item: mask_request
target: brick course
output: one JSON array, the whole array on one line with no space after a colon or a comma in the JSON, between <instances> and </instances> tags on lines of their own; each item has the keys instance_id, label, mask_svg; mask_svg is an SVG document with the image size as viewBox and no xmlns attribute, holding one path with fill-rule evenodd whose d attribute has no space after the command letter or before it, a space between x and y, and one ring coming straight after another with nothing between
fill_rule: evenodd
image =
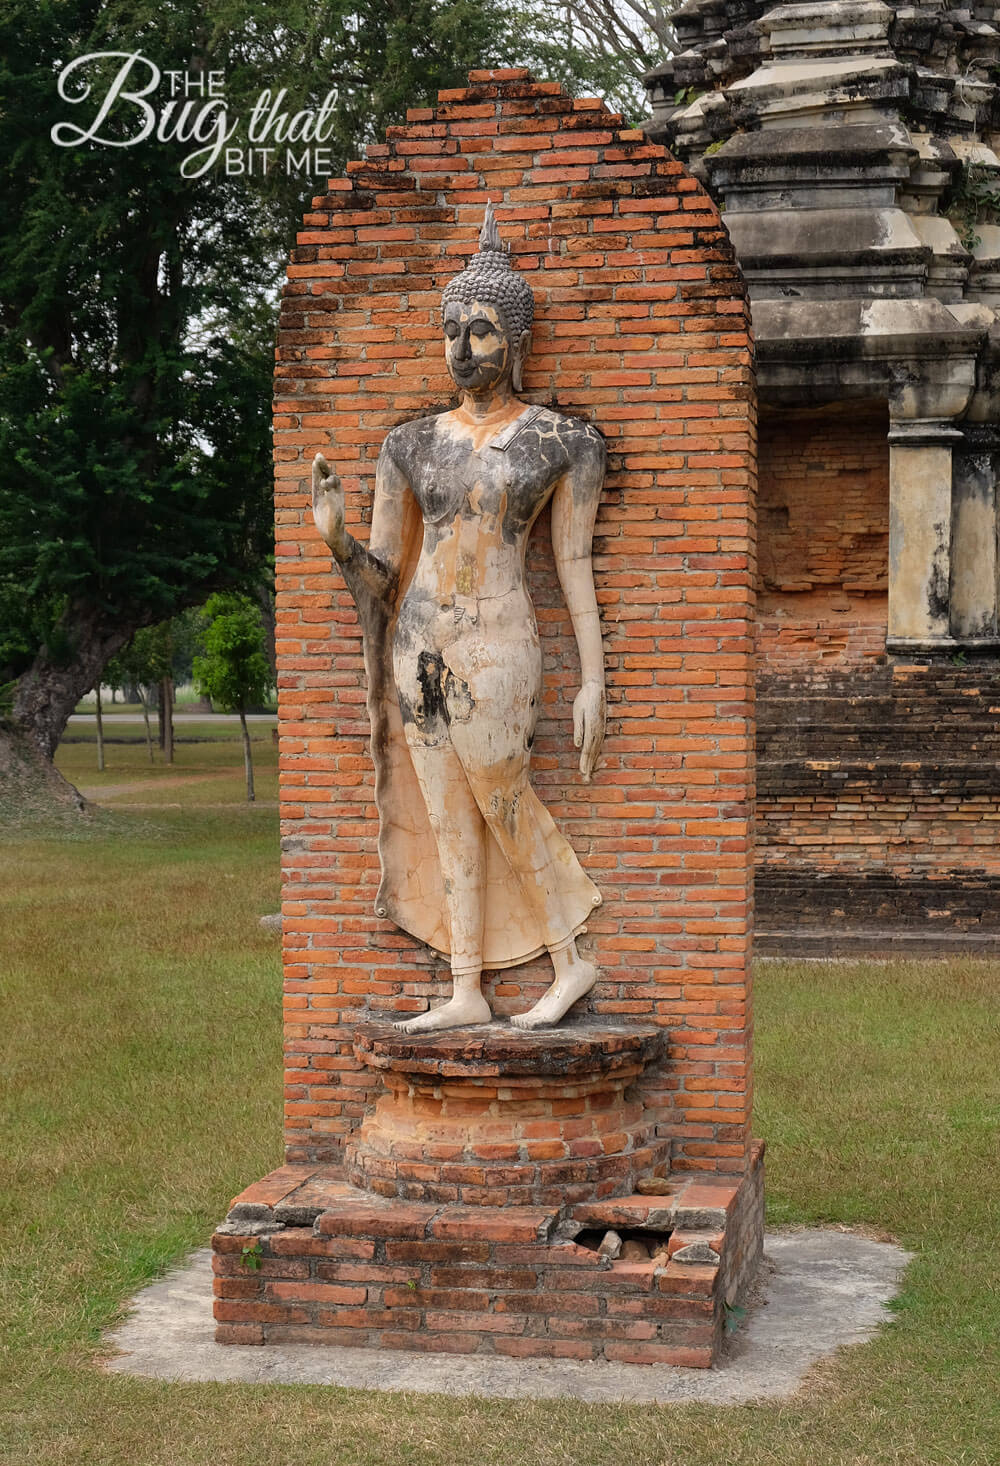
<instances>
[{"instance_id":1,"label":"brick course","mask_svg":"<svg viewBox=\"0 0 1000 1466\"><path fill-rule=\"evenodd\" d=\"M930 951L934 944L966 946L976 938L993 951L1000 937L1000 662L984 656L964 663L874 664L849 669L806 665L795 675L762 670L758 698L759 723L757 892L763 950L786 950L776 935L787 932L794 943L810 932L846 937L861 931L919 937Z\"/></svg>"},{"instance_id":2,"label":"brick course","mask_svg":"<svg viewBox=\"0 0 1000 1466\"><path fill-rule=\"evenodd\" d=\"M760 424L759 503L758 653L761 671L768 677L802 675L811 667L850 667L884 657L887 612L889 464L887 408L859 405L844 409L764 415Z\"/></svg>"}]
</instances>

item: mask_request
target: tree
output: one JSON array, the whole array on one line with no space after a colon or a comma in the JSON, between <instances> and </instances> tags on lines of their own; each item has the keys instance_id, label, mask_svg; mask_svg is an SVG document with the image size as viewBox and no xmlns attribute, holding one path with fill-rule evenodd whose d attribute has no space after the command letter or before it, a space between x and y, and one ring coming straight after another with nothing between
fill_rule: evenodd
<instances>
[{"instance_id":1,"label":"tree","mask_svg":"<svg viewBox=\"0 0 1000 1466\"><path fill-rule=\"evenodd\" d=\"M154 755L149 716L149 688L157 679L151 671L152 654L148 645L149 638L155 634L157 628L147 628L137 632L126 646L108 662L104 670L104 679L112 688L133 689L137 692L142 707L147 750L150 764L154 762Z\"/></svg>"},{"instance_id":2,"label":"tree","mask_svg":"<svg viewBox=\"0 0 1000 1466\"><path fill-rule=\"evenodd\" d=\"M680 49L673 26L673 16L681 3L663 5L657 0L531 0L536 25L543 36L547 30L554 39L548 43L560 47L576 75L597 78L604 94L620 110L635 121L648 112L642 83L644 75L667 55L676 54Z\"/></svg>"},{"instance_id":3,"label":"tree","mask_svg":"<svg viewBox=\"0 0 1000 1466\"><path fill-rule=\"evenodd\" d=\"M149 720L149 693L156 688L159 725L159 743L168 764L173 762L173 689L175 682L190 675L202 628L202 617L198 611L188 610L165 622L138 630L128 643L104 668L104 680L113 686L132 685L138 690L143 710L149 759L154 762Z\"/></svg>"},{"instance_id":4,"label":"tree","mask_svg":"<svg viewBox=\"0 0 1000 1466\"><path fill-rule=\"evenodd\" d=\"M84 0L8 6L0 22L0 164L4 173L0 227L0 580L21 590L22 602L2 633L6 681L15 681L12 721L50 758L74 703L133 632L222 585L237 584L255 571L267 549L268 438L260 407L267 385L265 340L226 330L243 313L245 296L261 298L271 281L270 261L260 241L261 200L219 179L193 185L179 173L181 147L58 148L49 131L69 110L56 94L54 77L61 64L80 52L123 48L123 8ZM147 44L153 7L131 7L132 45ZM180 4L160 10L173 24L193 9ZM201 50L209 37L192 23L189 45ZM195 321L210 327L199 341L191 333ZM175 43L165 18L161 44Z\"/></svg>"},{"instance_id":5,"label":"tree","mask_svg":"<svg viewBox=\"0 0 1000 1466\"><path fill-rule=\"evenodd\" d=\"M193 145L169 137L132 146L55 146L52 127L90 124L57 92L56 79L69 61L88 54L140 52L162 68L201 78L221 73L230 115L246 120L262 91L287 88L286 111L317 105L336 87L329 142L333 172L410 105L463 80L468 67L502 61L510 26L498 0L176 0L5 0L0 15L0 670L7 711L0 737L27 741L50 762L71 710L133 634L218 591L257 585L271 537L269 404L276 289L293 231L317 186L311 177L283 172L229 176L217 166L201 177L185 177L180 168ZM121 144L136 136L135 108L122 105L110 113L103 130ZM91 63L85 79L95 99L104 95L121 60Z\"/></svg>"},{"instance_id":6,"label":"tree","mask_svg":"<svg viewBox=\"0 0 1000 1466\"><path fill-rule=\"evenodd\" d=\"M246 596L218 594L210 598L204 609L208 622L203 635L204 652L194 658L193 674L200 691L209 697L221 712L238 712L242 731L248 803L255 800L251 743L246 718L247 709L265 701L273 686L270 665L266 650L266 634L259 605Z\"/></svg>"}]
</instances>

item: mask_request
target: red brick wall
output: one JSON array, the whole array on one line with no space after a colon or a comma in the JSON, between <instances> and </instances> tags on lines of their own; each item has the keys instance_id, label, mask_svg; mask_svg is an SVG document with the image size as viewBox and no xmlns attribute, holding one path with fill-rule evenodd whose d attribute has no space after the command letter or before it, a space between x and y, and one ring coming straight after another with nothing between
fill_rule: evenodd
<instances>
[{"instance_id":1,"label":"red brick wall","mask_svg":"<svg viewBox=\"0 0 1000 1466\"><path fill-rule=\"evenodd\" d=\"M801 953L807 934L821 931L833 951L832 936L859 930L919 934L921 940L995 940L1000 857L994 832L1000 809L1000 776L996 756L996 661L977 658L957 667L946 659L923 666L893 665L885 653L888 546L888 418L885 406L849 404L833 410L767 413L760 424L760 489L757 717L757 931L767 950Z\"/></svg>"},{"instance_id":2,"label":"red brick wall","mask_svg":"<svg viewBox=\"0 0 1000 1466\"><path fill-rule=\"evenodd\" d=\"M846 667L884 656L887 606L889 485L888 415L886 405L856 405L808 413L770 413L761 418L759 461L759 566L758 641L762 667L773 673L796 673L821 664Z\"/></svg>"},{"instance_id":3,"label":"red brick wall","mask_svg":"<svg viewBox=\"0 0 1000 1466\"><path fill-rule=\"evenodd\" d=\"M819 665L798 676L762 672L758 685L758 790L757 861L758 935L790 934L784 949L801 951L806 930L915 932L925 944L959 934L965 946L974 938L995 943L1000 924L1000 851L996 835L1000 814L1000 662L976 657L956 666L951 660L841 668Z\"/></svg>"},{"instance_id":4,"label":"red brick wall","mask_svg":"<svg viewBox=\"0 0 1000 1466\"><path fill-rule=\"evenodd\" d=\"M280 749L284 866L287 1141L289 1159L334 1160L364 1112L372 1079L351 1054L351 1025L371 1013L416 1012L447 994L450 976L437 957L372 912L379 872L360 633L353 605L306 513L308 461L322 449L343 475L353 531L365 536L374 464L387 428L452 402L440 341L439 291L473 252L487 197L536 297L535 346L524 395L595 422L609 443L609 471L595 538L595 570L605 629L610 712L606 749L592 786L579 782L569 720L579 673L575 645L551 566L545 526L539 526L528 562L545 654L546 703L533 758L534 783L605 897L582 942L602 968L591 1011L619 1020L654 1018L672 1030L668 1063L652 1077L649 1095L680 1167L740 1171L746 1163L750 1109L750 866L754 424L748 307L715 206L678 164L591 99L575 101L521 73L482 73L410 118L315 201L289 267L278 342L275 411ZM487 976L484 986L499 1016L528 1007L550 981L545 961Z\"/></svg>"}]
</instances>

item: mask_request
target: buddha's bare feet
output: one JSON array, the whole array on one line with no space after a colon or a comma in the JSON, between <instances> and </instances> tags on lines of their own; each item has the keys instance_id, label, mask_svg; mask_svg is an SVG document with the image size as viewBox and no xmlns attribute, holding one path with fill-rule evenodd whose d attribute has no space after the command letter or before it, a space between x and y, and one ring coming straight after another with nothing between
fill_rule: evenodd
<instances>
[{"instance_id":1,"label":"buddha's bare feet","mask_svg":"<svg viewBox=\"0 0 1000 1466\"><path fill-rule=\"evenodd\" d=\"M511 1024L521 1029L530 1030L557 1024L575 1002L592 989L598 979L597 967L579 958L567 971L558 975L540 1000L527 1013L511 1016Z\"/></svg>"},{"instance_id":2,"label":"buddha's bare feet","mask_svg":"<svg viewBox=\"0 0 1000 1466\"><path fill-rule=\"evenodd\" d=\"M405 1033L423 1033L439 1031L462 1026L488 1023L492 1017L490 1006L480 992L458 993L443 1005L410 1019L398 1022L394 1026Z\"/></svg>"}]
</instances>

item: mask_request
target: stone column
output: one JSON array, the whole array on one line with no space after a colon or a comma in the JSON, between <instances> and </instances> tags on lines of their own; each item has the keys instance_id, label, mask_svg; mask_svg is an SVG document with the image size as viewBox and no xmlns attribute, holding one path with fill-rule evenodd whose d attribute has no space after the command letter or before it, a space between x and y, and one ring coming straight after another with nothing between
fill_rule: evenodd
<instances>
[{"instance_id":1,"label":"stone column","mask_svg":"<svg viewBox=\"0 0 1000 1466\"><path fill-rule=\"evenodd\" d=\"M975 389L975 357L935 356L928 339L918 335L912 344L918 348L909 359L896 362L889 394L890 422L890 509L887 650L901 652L946 650L956 645L952 624L953 449L964 443L963 431L955 424L964 417Z\"/></svg>"},{"instance_id":2,"label":"stone column","mask_svg":"<svg viewBox=\"0 0 1000 1466\"><path fill-rule=\"evenodd\" d=\"M926 648L950 641L950 553L952 502L952 444L961 440L961 433L945 420L892 421L890 432L890 498L888 647L902 643L900 650Z\"/></svg>"},{"instance_id":3,"label":"stone column","mask_svg":"<svg viewBox=\"0 0 1000 1466\"><path fill-rule=\"evenodd\" d=\"M970 441L967 431L964 451L955 453L953 469L950 587L951 635L962 644L994 645L998 635L998 578L999 570L995 450L990 442ZM996 435L987 429L990 438Z\"/></svg>"}]
</instances>

